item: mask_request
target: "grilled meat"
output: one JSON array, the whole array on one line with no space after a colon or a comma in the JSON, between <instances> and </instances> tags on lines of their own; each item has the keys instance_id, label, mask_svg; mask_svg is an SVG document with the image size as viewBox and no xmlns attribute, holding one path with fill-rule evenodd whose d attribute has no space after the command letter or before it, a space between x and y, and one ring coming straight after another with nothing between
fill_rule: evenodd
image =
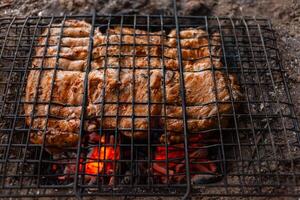
<instances>
[{"instance_id":1,"label":"grilled meat","mask_svg":"<svg viewBox=\"0 0 300 200\"><path fill-rule=\"evenodd\" d=\"M26 123L34 129L31 135L31 142L41 144L45 138L46 144L58 147L73 146L77 143L81 119L82 107L84 96L84 83L87 78L88 88L86 96L86 111L84 115L84 130L90 132L96 131L100 128L113 130L117 127L121 133L127 136L141 139L147 137L149 128L165 126L169 135L178 135L183 131L181 90L177 55L176 36L176 31L172 30L167 36L164 32L150 32L128 28L115 27L107 30L105 34L95 28L93 40L93 51L89 52L89 38L91 27L87 22L72 20L66 20L63 30L55 26L49 30L44 31L38 42L39 46L35 48L35 54L27 82L24 108L26 116ZM239 87L233 75L226 76L222 71L220 44L218 33L210 36L204 31L200 29L187 29L180 32L184 75L188 129L193 132L199 131L216 126L217 121L216 114L228 113L232 111L231 99L239 99ZM90 69L87 58L90 52L92 57ZM63 33L61 38L59 33Z\"/></svg>"},{"instance_id":2,"label":"grilled meat","mask_svg":"<svg viewBox=\"0 0 300 200\"><path fill-rule=\"evenodd\" d=\"M221 71L204 70L199 72L185 72L184 75L186 102L187 128L191 133L195 133L215 127L217 127L219 119L222 126L226 126L228 118L222 118L218 119L218 114L230 113L232 110L231 98L236 101L241 96L235 76L229 75L228 79ZM178 72L168 71L166 74L166 97L167 103L162 111L162 116L167 116L161 118L161 124L163 124L168 132L168 143L177 142L172 140L170 136L178 136L183 138L183 124L182 101L180 97L180 91L179 74ZM161 138L161 142L165 142L164 134Z\"/></svg>"}]
</instances>

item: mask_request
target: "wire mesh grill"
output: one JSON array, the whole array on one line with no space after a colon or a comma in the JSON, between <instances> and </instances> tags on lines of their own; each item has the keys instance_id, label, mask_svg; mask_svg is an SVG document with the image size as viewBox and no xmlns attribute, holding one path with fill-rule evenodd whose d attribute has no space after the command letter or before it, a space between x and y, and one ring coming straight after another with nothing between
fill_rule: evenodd
<instances>
[{"instance_id":1,"label":"wire mesh grill","mask_svg":"<svg viewBox=\"0 0 300 200\"><path fill-rule=\"evenodd\" d=\"M0 137L0 184L2 197L119 195L124 196L178 196L194 194L205 196L299 196L299 133L299 125L295 115L283 69L280 60L273 30L268 20L253 18L197 17L170 17L158 15L148 16L125 15L121 16L93 16L80 16L11 18L0 19L0 69L1 73L0 88L0 114L1 118ZM186 77L188 73L205 73L212 74L211 84L215 86L210 92L216 97L210 101L191 104L188 100L191 88ZM196 107L216 109L214 115L208 115L196 120L212 120L215 124L200 130L190 129L191 109ZM232 76L237 77L237 84L242 95L238 98L234 98L234 88L229 84L224 84L229 97L222 101L218 99L220 88L216 88L219 72L226 81ZM204 34L196 39L207 42L195 48L192 43L185 45L180 31L202 29ZM76 130L72 136L60 135L51 142L47 135L56 134L49 129L58 126L68 127L73 123ZM178 75L178 91L174 92L181 101L175 102L168 102L168 84L176 81L167 76L172 72ZM78 27L67 22L71 20L85 21L90 25L80 29L73 38L78 39L79 43L74 42L71 46L66 46L66 39L72 40L72 36ZM199 61L201 66L202 60L208 60L209 68L189 71L186 63ZM186 57L185 53L192 48L208 50L208 56ZM103 84L98 85L99 89L91 89L93 83L89 77L94 73L101 73ZM169 135L171 127L167 120L180 123L180 128L177 134ZM92 110L90 99L97 90L99 99L93 105L97 111L93 116L88 114ZM111 91L115 96L114 100L99 97L110 95L110 91L116 84L119 89ZM46 87L49 97L47 101L39 99ZM166 63L173 59L176 63L174 69L170 69ZM180 110L179 115L169 113L172 106ZM64 109L73 107L76 111L62 115ZM68 54L69 49L82 48L86 50ZM128 84L124 90L120 89L127 76L129 76ZM99 46L97 33L104 35L104 40ZM105 52L100 56L94 52L97 46ZM171 59L164 52L176 49ZM29 101L26 97L30 92L37 95ZM70 78L64 82L58 78L69 74ZM33 82L34 90L28 91L28 82ZM40 126L34 124L41 119L45 120L45 124ZM214 48L219 48L222 53L214 56ZM120 28L120 34L110 30L116 27ZM108 38L116 36L118 42L114 43ZM158 72L158 83L151 79ZM220 59L221 67L216 66L215 59ZM226 106L231 107L227 113L221 110ZM215 37L221 42L218 46L214 42ZM173 46L168 46L167 40L173 41ZM63 65L62 59L68 60L69 64ZM161 96L160 101L155 101L159 92ZM171 141L171 137L178 138L179 142ZM51 35L51 30L57 33L56 38ZM128 28L135 30L131 33L125 32ZM144 122L145 126L138 126L138 122ZM108 82L113 75L115 82ZM67 103L71 99L78 103ZM80 90L71 87L79 85ZM131 43L122 38L132 39ZM50 110L58 107L58 112ZM126 93L130 98L124 100ZM129 49L126 53L120 49ZM141 59L145 65L140 66ZM163 41L155 44L155 40ZM101 64L97 63L97 59L101 60ZM161 110L156 114L155 109ZM151 60L158 60L157 64ZM59 90L60 86L66 90ZM77 59L82 56L81 62ZM160 89L154 87L158 84ZM53 64L49 64L52 58ZM142 95L142 100L138 99Z\"/></svg>"}]
</instances>

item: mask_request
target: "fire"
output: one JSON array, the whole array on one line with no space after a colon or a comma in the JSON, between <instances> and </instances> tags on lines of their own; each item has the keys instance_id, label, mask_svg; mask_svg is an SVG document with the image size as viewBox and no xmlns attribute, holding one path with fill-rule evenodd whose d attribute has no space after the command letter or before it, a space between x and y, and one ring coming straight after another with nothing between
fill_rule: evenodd
<instances>
[{"instance_id":1,"label":"fire","mask_svg":"<svg viewBox=\"0 0 300 200\"><path fill-rule=\"evenodd\" d=\"M100 137L98 134L94 133L89 135L89 142L96 144L100 142L99 146L91 147L86 159L80 159L79 171L83 174L86 174L85 178L90 181L95 181L94 177L98 174L102 174L109 175L109 185L114 181L113 173L116 167L116 161L120 159L120 147L119 143L115 144L116 142L113 135L109 136L109 140L105 138L105 136ZM167 183L169 181L179 183L185 179L185 173L186 167L185 163L184 144L182 143L169 145L168 147L164 146L155 147L154 161L152 167L153 174L163 183ZM193 182L198 182L210 176L217 175L217 167L215 163L209 161L208 156L208 150L201 141L205 141L205 144L212 143L211 139L207 138L200 134L198 135L189 136L189 165L191 176ZM64 172L65 176L59 177L60 180L65 180L76 172L76 165L74 161L72 162L74 163L65 165ZM58 168L54 164L51 169L54 171ZM70 176L66 176L68 173Z\"/></svg>"},{"instance_id":2,"label":"fire","mask_svg":"<svg viewBox=\"0 0 300 200\"><path fill-rule=\"evenodd\" d=\"M92 175L96 175L102 173L108 175L113 173L115 166L116 162L115 161L120 159L120 149L119 145L115 146L114 145L115 140L113 135L109 136L109 141L106 140L105 136L100 137L97 133L90 133L88 141L91 143L96 143L100 142L100 147L98 146L88 149L90 150L87 156L87 160L81 159L80 160L79 170L82 174L86 174L85 178L88 180L92 178ZM72 178L76 171L76 163L75 158L68 160L64 160L71 163L65 165L63 171L64 175L57 178L62 181ZM54 164L51 168L55 173L58 167L58 166ZM85 164L82 163L86 160Z\"/></svg>"},{"instance_id":3,"label":"fire","mask_svg":"<svg viewBox=\"0 0 300 200\"><path fill-rule=\"evenodd\" d=\"M116 160L119 160L120 154L119 144L115 148L114 146L115 140L113 135L109 136L109 140L108 142L104 134L100 139L100 135L94 132L88 135L88 141L93 143L97 143L100 142L100 147L98 146L91 148L88 154L84 170L84 173L92 175L96 175L102 173L106 174L110 174L114 169L114 165ZM80 171L83 171L83 167L81 163L80 167Z\"/></svg>"},{"instance_id":4,"label":"fire","mask_svg":"<svg viewBox=\"0 0 300 200\"><path fill-rule=\"evenodd\" d=\"M94 147L91 152L88 156L87 162L85 166L85 172L88 174L98 174L103 172L104 165L104 161L106 161L104 173L108 174L109 173L114 170L114 161L119 159L119 147L115 148L110 146L104 146L100 147Z\"/></svg>"}]
</instances>

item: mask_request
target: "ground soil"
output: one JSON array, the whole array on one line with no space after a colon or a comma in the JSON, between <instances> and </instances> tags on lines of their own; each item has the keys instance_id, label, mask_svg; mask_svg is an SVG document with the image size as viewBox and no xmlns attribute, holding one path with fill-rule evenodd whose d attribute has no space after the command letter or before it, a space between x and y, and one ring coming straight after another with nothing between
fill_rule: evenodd
<instances>
[{"instance_id":1,"label":"ground soil","mask_svg":"<svg viewBox=\"0 0 300 200\"><path fill-rule=\"evenodd\" d=\"M177 2L180 15L206 15L229 16L253 16L269 18L271 21L275 30L283 66L286 71L291 95L295 108L296 114L300 119L300 1L298 0L209 0L182 0ZM93 8L100 14L107 14L111 13L116 14L134 13L143 14L156 14L161 13L168 14L172 14L172 1L164 0L112 0L110 1L100 0L14 0L0 0L0 17L37 15L42 16L54 14L56 15L69 14L75 14L90 13Z\"/></svg>"}]
</instances>

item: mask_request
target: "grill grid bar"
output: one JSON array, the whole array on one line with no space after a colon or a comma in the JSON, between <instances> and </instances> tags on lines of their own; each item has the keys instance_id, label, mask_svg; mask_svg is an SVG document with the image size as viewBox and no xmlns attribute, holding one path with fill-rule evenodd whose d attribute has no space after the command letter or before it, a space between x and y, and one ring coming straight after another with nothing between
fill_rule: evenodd
<instances>
[{"instance_id":1,"label":"grill grid bar","mask_svg":"<svg viewBox=\"0 0 300 200\"><path fill-rule=\"evenodd\" d=\"M82 138L84 135L85 130L84 129L85 115L87 106L88 92L88 75L91 69L92 52L93 46L93 39L95 28L95 22L96 16L95 12L93 12L92 19L92 24L89 37L88 51L87 64L85 72L84 80L84 84L83 87L84 87L82 103L80 118L80 127L79 134L80 132L79 139L77 148L76 167L74 178L74 191L76 191L77 196L78 194L78 179L80 172L80 166L79 168L81 155L82 145ZM84 180L85 174L81 175L83 176L82 183ZM83 170L85 170L85 165L82 166ZM79 196L81 195L80 193Z\"/></svg>"},{"instance_id":2,"label":"grill grid bar","mask_svg":"<svg viewBox=\"0 0 300 200\"><path fill-rule=\"evenodd\" d=\"M161 58L163 66L163 84L162 82L163 88L163 104L166 105L167 105L166 100L166 73L165 60L163 55L162 54ZM167 141L167 137L165 137L164 143L165 141L166 155L167 158L169 157L169 153L168 148L169 146ZM160 16L160 21L161 27L160 31L163 32L164 30L164 23L163 18L164 17ZM166 106L164 106L163 109L164 121L167 121ZM168 188L170 185L169 180L170 174L169 176L169 171L168 169L166 173L167 178L167 182ZM163 53L165 51L165 47L163 42L161 45L161 49ZM166 136L167 134L167 130L165 126L164 125L164 129L163 132ZM169 164L167 160L167 159L165 161L167 169L169 168ZM162 38L163 40L163 36L164 37L162 33Z\"/></svg>"},{"instance_id":3,"label":"grill grid bar","mask_svg":"<svg viewBox=\"0 0 300 200\"><path fill-rule=\"evenodd\" d=\"M0 107L1 113L0 136L0 169L1 197L60 196L75 196L80 197L101 195L106 196L187 196L195 194L205 196L269 196L299 196L300 175L298 158L300 136L299 123L295 114L274 34L270 21L258 18L192 17L152 15L145 16L135 15L115 15L103 16L94 14L85 16L6 18L0 19L0 43L2 44L0 56ZM73 70L63 70L60 62L63 57L61 49L67 48L64 43L66 29L70 28L65 22L72 19L84 20L91 24L86 61L83 88L78 141L76 147L66 147L62 157L50 154L47 149L51 147L47 142L48 120L61 120L66 118L51 113L53 108L61 106L71 109L74 105L54 101L56 81L62 70L72 74ZM190 27L200 28L208 33L204 37L209 43L198 48L209 48L209 56L198 59L209 59L212 64L219 57L212 54L216 45L212 43L213 33L218 33L222 50L221 59L224 67L218 68L213 64L210 68L194 73L212 72L215 101L193 104L187 103L185 77L188 72L185 68L185 62L194 60L183 58L185 50L191 50L196 48L182 46L183 37L178 33ZM107 87L101 87L102 100L95 103L100 109L95 116L88 116L89 92L89 74L94 70L92 67L96 58L92 50L97 47L103 48L103 84L107 83L109 70L116 70L118 83L121 81L125 69L132 78L131 97L130 101L121 101L122 89L116 89L116 101L106 99ZM195 106L216 106L216 116L207 116L202 119L215 118L217 125L200 132L204 136L210 135L207 141L198 141L202 146L193 147L189 139L198 133L188 129L188 109ZM37 79L40 86L43 72L53 72L50 83L49 101L39 101L40 88L36 86L34 101L26 101L24 97L28 74L34 71L39 72ZM168 142L168 126L155 127L151 124L165 122L172 120L182 120L183 128L183 157L170 159L174 145ZM180 117L168 116L167 109L174 104L167 101L167 86L168 72L179 72L181 101L177 106L181 107ZM235 100L232 87L226 86L230 98L220 102L219 97L217 73L221 73L228 77L233 74L237 76L244 98ZM169 34L172 29L177 33L175 37L177 52L178 69L167 69L168 61L172 58L162 55L152 55L151 50L157 47L161 53L173 47L163 42L158 45L152 43L153 37L158 36L162 42L172 38ZM207 177L207 172L196 172L191 169L196 164L216 164L218 171L214 181L195 184L192 179L196 173ZM155 70L161 70L162 101L157 103L152 97L153 91L150 78ZM98 148L96 162L103 164L103 169L113 165L111 174L97 168L96 176L87 172L87 163L91 163L90 153L93 148ZM105 142L89 142L86 138L90 133L84 129L86 120L99 120L101 124L94 133L100 138L104 137ZM117 35L109 30L115 27L120 27L119 43L115 44L108 40L99 46L93 39L98 29L109 38ZM185 170L174 174L167 169L164 176L153 173L154 168L162 163L169 169L180 158ZM139 102L135 96L136 87L139 83L138 74L144 71L146 75L145 101ZM192 150L208 150L209 159L200 161L191 159ZM57 47L57 53L49 56L45 48L41 56L34 55L38 47ZM40 105L45 107L45 113L32 112L30 116L26 115L23 106L28 103L35 111ZM43 131L42 144L32 144L30 134L38 131ZM56 28L60 29L57 38L57 45L52 45L50 31ZM44 118L46 122L44 129L34 127L34 119ZM103 120L113 118L116 123L116 127L105 128ZM147 140L137 140L132 137L139 130L147 135ZM112 158L101 157L102 153L106 155L111 147L116 153L120 148L120 157L115 153ZM156 151L159 147L163 150L167 159L156 160ZM107 106L117 106L116 115L104 113ZM226 113L220 112L220 106L231 104L232 112ZM180 174L188 178L177 184L171 181ZM147 123L147 128L136 127L135 122L145 119ZM120 126L122 119L130 119L131 128ZM124 66L122 59L132 57L132 66ZM70 173L60 169L68 164L76 169ZM122 114L122 107L131 107L133 114ZM56 60L54 67L44 66L49 58ZM137 115L137 105L148 109L141 115ZM161 114L152 114L151 110L157 106L161 106ZM119 49L118 55L110 55L110 50L113 46ZM132 48L132 53L128 55L121 52L122 48ZM137 61L145 58L146 67L140 68ZM111 57L119 60L117 66L111 66L110 61ZM42 64L37 67L32 66L34 59L40 59ZM153 65L153 59L160 59L160 67ZM138 48L145 48L145 55L139 55ZM123 38L133 37L133 42L128 44ZM145 44L138 43L141 37L147 38ZM135 30L133 34L126 33L127 27ZM46 41L44 45L37 44L42 37ZM130 138L124 136L121 132L130 132ZM227 126L223 124L224 119L231 119ZM161 135L165 135L164 142L159 141ZM25 119L30 119L30 125L26 126ZM139 33L138 30L145 30L146 34ZM113 144L108 142L113 135ZM166 182L158 181L162 176ZM61 181L66 175L70 178ZM123 183L128 177L129 183Z\"/></svg>"},{"instance_id":4,"label":"grill grid bar","mask_svg":"<svg viewBox=\"0 0 300 200\"><path fill-rule=\"evenodd\" d=\"M132 107L131 126L131 132L130 145L131 143L130 152L130 166L131 176L130 183L133 188L134 182L135 173L134 168L134 143L135 123L135 95L135 82L136 84L135 78L136 66L135 68L136 62L136 35L137 35L135 31L136 31L137 22L136 21L136 16L134 16L133 23L133 27L134 31L133 36L133 57L132 76L132 88L131 92L132 96ZM122 33L124 27L122 27L121 30L121 36L125 37L124 36ZM119 62L119 75L121 70L121 65ZM121 44L120 46L120 50L119 54L121 58ZM122 37L120 38L121 42L122 42ZM118 98L120 95L120 93L118 93ZM148 125L149 126L150 126L149 122Z\"/></svg>"},{"instance_id":5,"label":"grill grid bar","mask_svg":"<svg viewBox=\"0 0 300 200\"><path fill-rule=\"evenodd\" d=\"M190 170L190 166L189 159L190 161L189 152L189 148L188 135L189 135L187 122L186 105L187 107L186 100L186 92L184 74L183 60L182 58L181 39L180 28L178 20L177 10L176 3L174 3L174 14L176 29L176 35L177 53L178 63L180 82L180 93L182 104L182 116L183 122L184 142L184 155L186 172L185 177L186 175L186 182L187 186L185 196L184 194L183 199L186 199L189 195L191 191L191 181ZM211 50L209 46L209 50L211 53Z\"/></svg>"},{"instance_id":6,"label":"grill grid bar","mask_svg":"<svg viewBox=\"0 0 300 200\"><path fill-rule=\"evenodd\" d=\"M10 81L12 77L12 73L15 66L15 61L17 54L18 49L20 45L21 39L24 29L24 27L27 22L28 18L26 18L26 19L21 30L20 36L18 39L16 50L13 60L11 69L8 76L8 82ZM7 167L7 164L9 153L12 143L12 137L14 129L15 128L13 128L10 133L9 142L8 141L8 146L5 153L5 160L4 169L8 168ZM3 99L4 103L6 101L6 97L8 90L9 86L7 83L5 87L5 91L4 93L5 95ZM20 97L17 99L19 99L16 105L14 106L15 108L13 108L13 112L15 112L16 108L18 110L19 106ZM18 114L17 112L12 123L12 126L15 127L17 116L18 118ZM6 176L6 172L4 170L4 177ZM4 182L2 182L2 187L4 187Z\"/></svg>"},{"instance_id":7,"label":"grill grid bar","mask_svg":"<svg viewBox=\"0 0 300 200\"><path fill-rule=\"evenodd\" d=\"M54 68L53 77L51 81L50 98L50 100L48 104L47 109L46 123L44 132L43 137L43 144L41 148L41 152L39 157L38 176L38 181L37 185L38 187L40 186L41 174L41 165L43 153L45 146L45 141L46 137L45 137L48 126L49 117L50 109L52 102L54 86L55 81L58 68L58 62L61 46L61 42L63 35L64 25L66 18L65 16L62 21L62 25L61 25L59 38L58 45L58 52L55 58L55 63L56 63ZM46 48L48 45L51 32L51 27L52 23L50 23L47 36L46 43ZM44 50L42 62L42 67L44 66L45 58L45 56L47 52L47 48L44 49ZM36 89L36 94L38 94L38 86ZM36 95L36 100L38 97L38 95ZM41 73L39 75L41 78ZM51 22L53 22L53 17L52 20Z\"/></svg>"}]
</instances>

